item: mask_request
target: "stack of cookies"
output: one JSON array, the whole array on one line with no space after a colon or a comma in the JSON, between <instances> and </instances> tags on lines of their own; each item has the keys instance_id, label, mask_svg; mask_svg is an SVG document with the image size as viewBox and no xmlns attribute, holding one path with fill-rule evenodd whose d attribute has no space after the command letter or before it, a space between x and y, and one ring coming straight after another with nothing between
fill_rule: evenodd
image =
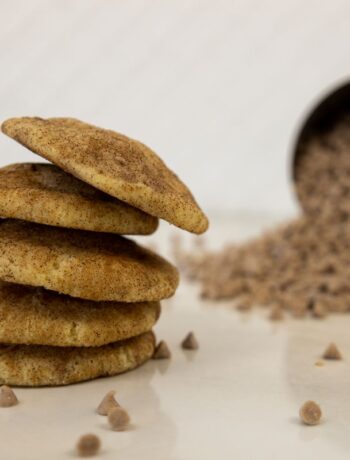
<instances>
[{"instance_id":1,"label":"stack of cookies","mask_svg":"<svg viewBox=\"0 0 350 460\"><path fill-rule=\"evenodd\" d=\"M175 267L155 253L120 235L147 235L156 231L159 217L183 229L199 234L207 229L208 221L188 189L154 152L141 143L115 132L95 127L74 119L63 118L45 119L28 117L6 120L1 131L53 163L22 164L10 165L0 170L0 335L0 383L25 386L62 385L120 373L134 368L148 360L154 354L155 340L152 329L160 314L160 300L173 296L178 284L178 273Z\"/></svg>"}]
</instances>

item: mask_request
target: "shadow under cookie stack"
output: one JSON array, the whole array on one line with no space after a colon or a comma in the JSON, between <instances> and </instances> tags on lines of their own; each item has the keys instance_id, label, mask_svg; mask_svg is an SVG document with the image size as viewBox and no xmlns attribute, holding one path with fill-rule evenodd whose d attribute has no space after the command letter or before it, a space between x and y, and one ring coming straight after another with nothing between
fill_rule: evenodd
<instances>
[{"instance_id":1,"label":"shadow under cookie stack","mask_svg":"<svg viewBox=\"0 0 350 460\"><path fill-rule=\"evenodd\" d=\"M207 229L208 221L188 189L154 152L141 143L115 132L95 127L74 119L64 118L46 119L25 117L6 120L1 131L52 163L22 163L0 168L0 338L0 384L26 386L63 385L128 371L147 361L155 351L155 339L152 329L160 315L160 301L173 295L178 285L178 273L175 267L155 253L120 235L149 235L157 229L159 217L187 231L199 234Z\"/></svg>"}]
</instances>

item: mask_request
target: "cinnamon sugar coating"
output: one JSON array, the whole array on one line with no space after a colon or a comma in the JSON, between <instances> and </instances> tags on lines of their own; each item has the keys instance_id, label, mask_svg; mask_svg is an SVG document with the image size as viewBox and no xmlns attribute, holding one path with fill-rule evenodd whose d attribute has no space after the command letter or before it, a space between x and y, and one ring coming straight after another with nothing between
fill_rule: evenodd
<instances>
[{"instance_id":1,"label":"cinnamon sugar coating","mask_svg":"<svg viewBox=\"0 0 350 460\"><path fill-rule=\"evenodd\" d=\"M0 280L41 287L84 299L99 301L105 300L126 302L157 301L173 295L178 285L178 273L175 267L158 255L121 236L52 227L16 220L0 221Z\"/></svg>"},{"instance_id":2,"label":"cinnamon sugar coating","mask_svg":"<svg viewBox=\"0 0 350 460\"><path fill-rule=\"evenodd\" d=\"M44 119L36 117L24 117L6 120L2 125L2 131L6 134L71 174L108 194L144 211L150 215L164 219L181 228L194 233L203 233L208 228L208 220L185 185L152 150L140 142L113 131L96 127L72 118L58 118Z\"/></svg>"},{"instance_id":3,"label":"cinnamon sugar coating","mask_svg":"<svg viewBox=\"0 0 350 460\"><path fill-rule=\"evenodd\" d=\"M158 219L104 193L66 173L55 165L40 163L22 163L10 165L0 169L0 216L8 218L16 218L49 225L101 232L107 232L121 234L152 234L158 226Z\"/></svg>"},{"instance_id":4,"label":"cinnamon sugar coating","mask_svg":"<svg viewBox=\"0 0 350 460\"><path fill-rule=\"evenodd\" d=\"M160 306L158 302L123 303L110 301L106 302L97 302L75 298L39 288L8 283L0 281L0 343L16 344L62 346L81 346L85 347L100 346L135 336L150 330L156 322L160 313Z\"/></svg>"},{"instance_id":5,"label":"cinnamon sugar coating","mask_svg":"<svg viewBox=\"0 0 350 460\"><path fill-rule=\"evenodd\" d=\"M153 332L148 332L139 336L99 347L60 347L25 345L0 346L0 384L19 386L50 386L65 385L93 379L104 376L111 376L131 370L144 363L152 357L155 347L155 340Z\"/></svg>"}]
</instances>

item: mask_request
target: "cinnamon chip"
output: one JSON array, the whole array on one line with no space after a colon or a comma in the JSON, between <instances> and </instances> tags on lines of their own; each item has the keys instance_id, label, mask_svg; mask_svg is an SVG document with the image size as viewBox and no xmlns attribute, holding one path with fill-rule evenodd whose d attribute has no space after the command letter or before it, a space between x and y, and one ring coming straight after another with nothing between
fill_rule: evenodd
<instances>
[{"instance_id":1,"label":"cinnamon chip","mask_svg":"<svg viewBox=\"0 0 350 460\"><path fill-rule=\"evenodd\" d=\"M157 360L162 359L170 359L171 357L171 353L169 348L167 344L163 339L162 341L160 341L156 348L152 358Z\"/></svg>"},{"instance_id":2,"label":"cinnamon chip","mask_svg":"<svg viewBox=\"0 0 350 460\"><path fill-rule=\"evenodd\" d=\"M250 298L246 296L243 296L239 298L237 303L236 305L236 309L242 312L248 311L251 310L252 306L252 303Z\"/></svg>"},{"instance_id":3,"label":"cinnamon chip","mask_svg":"<svg viewBox=\"0 0 350 460\"><path fill-rule=\"evenodd\" d=\"M113 431L122 431L126 429L130 422L130 418L127 412L121 407L115 407L110 410L108 414L108 421L110 426Z\"/></svg>"},{"instance_id":4,"label":"cinnamon chip","mask_svg":"<svg viewBox=\"0 0 350 460\"><path fill-rule=\"evenodd\" d=\"M113 390L107 393L102 400L97 408L97 413L100 415L107 416L109 411L113 408L118 407L120 406L118 402L116 401L115 396L115 391Z\"/></svg>"},{"instance_id":5,"label":"cinnamon chip","mask_svg":"<svg viewBox=\"0 0 350 460\"><path fill-rule=\"evenodd\" d=\"M18 404L18 400L15 394L11 388L8 386L4 385L0 387L0 407L10 407Z\"/></svg>"},{"instance_id":6,"label":"cinnamon chip","mask_svg":"<svg viewBox=\"0 0 350 460\"><path fill-rule=\"evenodd\" d=\"M322 357L325 359L330 360L341 360L342 358L342 356L338 348L334 342L330 343L324 352Z\"/></svg>"},{"instance_id":7,"label":"cinnamon chip","mask_svg":"<svg viewBox=\"0 0 350 460\"><path fill-rule=\"evenodd\" d=\"M193 332L190 332L181 343L182 348L188 350L196 350L199 348L199 344Z\"/></svg>"},{"instance_id":8,"label":"cinnamon chip","mask_svg":"<svg viewBox=\"0 0 350 460\"><path fill-rule=\"evenodd\" d=\"M91 457L96 455L99 451L101 446L101 442L100 440L96 435L92 434L88 434L81 436L81 437L78 441L76 448L77 452L80 457Z\"/></svg>"},{"instance_id":9,"label":"cinnamon chip","mask_svg":"<svg viewBox=\"0 0 350 460\"><path fill-rule=\"evenodd\" d=\"M307 425L315 425L319 424L322 416L322 412L320 407L316 402L312 401L306 401L301 407L299 411L299 415L302 422Z\"/></svg>"},{"instance_id":10,"label":"cinnamon chip","mask_svg":"<svg viewBox=\"0 0 350 460\"><path fill-rule=\"evenodd\" d=\"M269 315L269 319L272 321L279 321L284 319L284 316L283 309L277 304L272 307Z\"/></svg>"},{"instance_id":11,"label":"cinnamon chip","mask_svg":"<svg viewBox=\"0 0 350 460\"><path fill-rule=\"evenodd\" d=\"M326 305L320 302L316 302L314 306L312 311L315 318L323 318L327 316L328 312Z\"/></svg>"}]
</instances>

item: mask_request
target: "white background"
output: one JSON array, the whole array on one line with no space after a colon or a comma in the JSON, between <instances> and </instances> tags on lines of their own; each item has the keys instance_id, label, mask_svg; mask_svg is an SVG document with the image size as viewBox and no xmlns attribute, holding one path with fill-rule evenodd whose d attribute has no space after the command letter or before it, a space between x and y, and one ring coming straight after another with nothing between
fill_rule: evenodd
<instances>
[{"instance_id":1,"label":"white background","mask_svg":"<svg viewBox=\"0 0 350 460\"><path fill-rule=\"evenodd\" d=\"M201 204L209 212L267 211L288 214L296 210L289 181L289 166L293 139L304 114L323 93L348 77L350 69L350 2L346 0L201 0L128 0L0 0L0 118L29 115L48 116L74 116L121 132L141 140L153 147L190 186ZM10 139L0 136L0 164L36 158Z\"/></svg>"},{"instance_id":2,"label":"white background","mask_svg":"<svg viewBox=\"0 0 350 460\"><path fill-rule=\"evenodd\" d=\"M296 209L288 176L293 140L306 111L332 86L350 77L350 0L329 0L0 0L0 119L21 115L74 116L136 137L153 147L192 188L200 203L210 214L239 212L292 214ZM278 326L256 316L243 316L200 302L192 287L182 283L176 299L167 303L156 333L168 342L174 356L170 362L152 361L137 371L110 379L99 379L88 384L50 389L15 389L21 404L0 412L0 434L1 458L13 460L74 458L73 447L80 434L92 431L102 438L103 458L195 460L219 458L224 459L349 459L350 406L349 387L349 316L328 318L326 322L290 320ZM118 434L107 430L105 421L93 411L104 394L113 388L131 415L134 428ZM233 220L227 228L213 224L209 244L245 237L262 227L259 218L254 225L245 225L243 220ZM319 402L324 413L324 423L310 430L297 422L299 406L309 398ZM0 135L0 164L37 158L8 138ZM329 342L335 339L346 359L319 367L313 365ZM182 352L178 343L191 328L200 340L200 350L194 354Z\"/></svg>"}]
</instances>

